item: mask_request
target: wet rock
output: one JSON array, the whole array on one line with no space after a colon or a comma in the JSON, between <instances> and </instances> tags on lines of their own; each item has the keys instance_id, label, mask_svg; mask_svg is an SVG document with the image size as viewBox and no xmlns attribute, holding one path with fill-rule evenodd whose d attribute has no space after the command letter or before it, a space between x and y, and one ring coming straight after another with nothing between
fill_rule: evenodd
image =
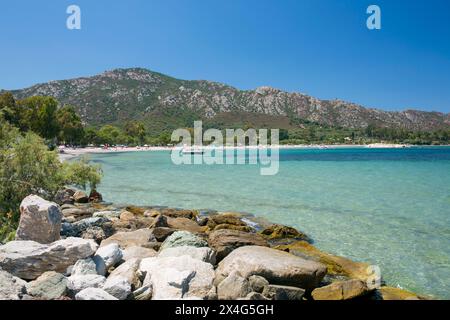
<instances>
[{"instance_id":1,"label":"wet rock","mask_svg":"<svg viewBox=\"0 0 450 320\"><path fill-rule=\"evenodd\" d=\"M326 267L319 263L303 259L282 251L260 246L245 246L235 250L226 257L220 262L216 271L216 283L220 283L221 280L225 278L233 271L239 271L244 278L248 277L252 275L258 275L263 277L272 284L276 284L297 287L309 290L316 288L326 274Z\"/></svg>"},{"instance_id":2,"label":"wet rock","mask_svg":"<svg viewBox=\"0 0 450 320\"><path fill-rule=\"evenodd\" d=\"M180 246L180 247L167 248L160 251L158 257L177 257L187 255L193 258L209 263L213 265L216 263L216 256L215 252L211 249L207 247Z\"/></svg>"},{"instance_id":3,"label":"wet rock","mask_svg":"<svg viewBox=\"0 0 450 320\"><path fill-rule=\"evenodd\" d=\"M232 271L217 287L218 298L221 300L234 300L245 297L251 292L251 288L248 280L242 277L238 271Z\"/></svg>"},{"instance_id":4,"label":"wet rock","mask_svg":"<svg viewBox=\"0 0 450 320\"><path fill-rule=\"evenodd\" d=\"M376 290L375 295L376 293L375 298L379 300L426 300L426 298L413 293L403 289L384 286Z\"/></svg>"},{"instance_id":5,"label":"wet rock","mask_svg":"<svg viewBox=\"0 0 450 320\"><path fill-rule=\"evenodd\" d=\"M305 290L300 288L288 286L270 285L269 285L264 288L263 295L264 296L272 300L302 300L303 296L304 296Z\"/></svg>"},{"instance_id":6,"label":"wet rock","mask_svg":"<svg viewBox=\"0 0 450 320\"><path fill-rule=\"evenodd\" d=\"M96 288L87 288L83 290L76 294L75 299L78 300L92 300L96 301L105 300L119 300L102 289Z\"/></svg>"},{"instance_id":7,"label":"wet rock","mask_svg":"<svg viewBox=\"0 0 450 320\"><path fill-rule=\"evenodd\" d=\"M67 279L62 274L51 271L43 274L35 280L27 284L27 293L31 296L46 300L54 300L62 297L66 295L67 289Z\"/></svg>"},{"instance_id":8,"label":"wet rock","mask_svg":"<svg viewBox=\"0 0 450 320\"><path fill-rule=\"evenodd\" d=\"M136 231L126 232L119 232L101 242L100 247L102 247L112 243L117 243L121 249L126 249L127 247L136 246L144 247L148 248L152 248L152 242L157 242L153 235L152 230L148 229L141 229Z\"/></svg>"},{"instance_id":9,"label":"wet rock","mask_svg":"<svg viewBox=\"0 0 450 320\"><path fill-rule=\"evenodd\" d=\"M204 240L197 236L189 232L185 231L177 231L168 237L161 246L160 250L164 250L164 249L183 246L196 247L207 247L208 243Z\"/></svg>"},{"instance_id":10,"label":"wet rock","mask_svg":"<svg viewBox=\"0 0 450 320\"><path fill-rule=\"evenodd\" d=\"M259 232L270 240L279 239L293 238L294 239L301 240L310 241L309 237L306 235L300 232L294 228L282 225L274 224L270 226Z\"/></svg>"},{"instance_id":11,"label":"wet rock","mask_svg":"<svg viewBox=\"0 0 450 320\"><path fill-rule=\"evenodd\" d=\"M42 244L32 241L12 241L0 247L0 266L3 270L7 271L16 276L28 280L34 280L46 271L55 271L63 274L69 266L73 265L77 261L92 256L95 252L98 246L91 240L86 240L78 238L68 238L66 239L57 241L51 244Z\"/></svg>"},{"instance_id":12,"label":"wet rock","mask_svg":"<svg viewBox=\"0 0 450 320\"><path fill-rule=\"evenodd\" d=\"M240 247L245 246L249 246L253 245L258 246L268 246L267 241L263 237L259 235L254 233L250 233L234 230L228 230L224 229L211 232L208 240L209 244L217 253L217 258L219 262L224 258L230 253L234 250Z\"/></svg>"},{"instance_id":13,"label":"wet rock","mask_svg":"<svg viewBox=\"0 0 450 320\"><path fill-rule=\"evenodd\" d=\"M84 192L79 190L74 193L73 198L76 203L87 203L89 202L89 198L87 194Z\"/></svg>"},{"instance_id":14,"label":"wet rock","mask_svg":"<svg viewBox=\"0 0 450 320\"><path fill-rule=\"evenodd\" d=\"M14 276L6 271L0 269L0 300L21 300L22 296L26 294L26 281Z\"/></svg>"},{"instance_id":15,"label":"wet rock","mask_svg":"<svg viewBox=\"0 0 450 320\"><path fill-rule=\"evenodd\" d=\"M20 210L20 220L16 235L16 240L29 240L41 243L50 243L60 239L60 234L62 215L61 211L58 205L55 203L47 201L35 195L30 195L21 201Z\"/></svg>"}]
</instances>

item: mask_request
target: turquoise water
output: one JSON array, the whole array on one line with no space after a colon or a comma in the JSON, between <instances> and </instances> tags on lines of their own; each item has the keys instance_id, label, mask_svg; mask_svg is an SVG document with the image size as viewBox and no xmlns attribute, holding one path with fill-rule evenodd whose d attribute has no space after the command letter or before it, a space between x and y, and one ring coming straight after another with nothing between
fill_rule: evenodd
<instances>
[{"instance_id":1,"label":"turquoise water","mask_svg":"<svg viewBox=\"0 0 450 320\"><path fill-rule=\"evenodd\" d=\"M380 266L383 277L388 284L441 298L450 298L450 148L435 147L414 149L384 149L282 150L280 156L280 170L277 176L260 176L258 165L185 165L177 166L172 164L169 152L146 152L92 155L92 160L102 164L105 176L99 190L108 202L144 205L161 205L186 208L249 212L275 222L294 226L310 235L322 250Z\"/></svg>"}]
</instances>

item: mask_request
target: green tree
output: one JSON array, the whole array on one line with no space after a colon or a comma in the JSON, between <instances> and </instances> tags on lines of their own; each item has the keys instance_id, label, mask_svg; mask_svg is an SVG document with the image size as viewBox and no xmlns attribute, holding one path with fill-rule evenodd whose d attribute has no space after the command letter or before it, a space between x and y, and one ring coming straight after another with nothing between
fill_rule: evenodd
<instances>
[{"instance_id":1,"label":"green tree","mask_svg":"<svg viewBox=\"0 0 450 320\"><path fill-rule=\"evenodd\" d=\"M10 92L7 92L0 95L0 111L3 115L5 120L14 125L18 125L19 124L20 116L20 109L16 102L16 101L14 97Z\"/></svg>"},{"instance_id":2,"label":"green tree","mask_svg":"<svg viewBox=\"0 0 450 320\"><path fill-rule=\"evenodd\" d=\"M144 144L146 134L146 130L145 126L142 122L138 121L130 121L125 124L125 131L129 136L138 140L140 144Z\"/></svg>"},{"instance_id":3,"label":"green tree","mask_svg":"<svg viewBox=\"0 0 450 320\"><path fill-rule=\"evenodd\" d=\"M65 143L72 145L80 145L84 135L84 128L81 119L78 115L75 110L72 106L67 105L57 110L56 114L56 118L59 128L60 128L59 139Z\"/></svg>"},{"instance_id":4,"label":"green tree","mask_svg":"<svg viewBox=\"0 0 450 320\"><path fill-rule=\"evenodd\" d=\"M97 134L100 143L105 144L109 144L111 145L116 144L121 142L123 135L120 129L114 126L110 125L106 125L102 127L101 127Z\"/></svg>"},{"instance_id":5,"label":"green tree","mask_svg":"<svg viewBox=\"0 0 450 320\"><path fill-rule=\"evenodd\" d=\"M45 139L52 139L57 137L59 131L59 127L56 118L56 112L58 107L58 103L54 98L50 97L36 96L24 99L18 102L22 110L19 124L22 130L31 130L38 134Z\"/></svg>"}]
</instances>

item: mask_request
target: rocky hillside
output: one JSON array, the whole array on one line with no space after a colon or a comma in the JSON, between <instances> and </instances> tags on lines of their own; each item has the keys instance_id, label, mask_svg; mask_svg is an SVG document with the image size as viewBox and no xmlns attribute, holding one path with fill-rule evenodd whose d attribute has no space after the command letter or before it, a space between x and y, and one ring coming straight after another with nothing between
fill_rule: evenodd
<instances>
[{"instance_id":1,"label":"rocky hillside","mask_svg":"<svg viewBox=\"0 0 450 320\"><path fill-rule=\"evenodd\" d=\"M252 114L265 115L276 120L285 119L291 122L300 119L328 125L352 128L363 128L370 124L415 130L429 130L450 127L450 114L410 110L399 112L390 112L365 108L359 105L338 100L322 100L299 93L291 93L268 87L263 87L248 91L242 91L224 84L207 81L189 81L176 79L162 74L139 68L132 69L118 69L91 77L48 82L13 92L17 99L37 95L46 95L54 97L64 104L71 104L77 107L85 122L92 125L119 122L131 119L164 119L164 121L174 121L181 117L191 119L198 118L209 119L222 118L227 114Z\"/></svg>"}]
</instances>

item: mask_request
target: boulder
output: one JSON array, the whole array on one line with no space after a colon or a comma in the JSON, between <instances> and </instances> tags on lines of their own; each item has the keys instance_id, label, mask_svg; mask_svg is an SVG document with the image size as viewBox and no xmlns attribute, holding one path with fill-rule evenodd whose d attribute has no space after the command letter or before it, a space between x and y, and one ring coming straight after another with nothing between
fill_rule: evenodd
<instances>
[{"instance_id":1,"label":"boulder","mask_svg":"<svg viewBox=\"0 0 450 320\"><path fill-rule=\"evenodd\" d=\"M101 217L93 217L89 218L83 219L73 223L62 223L61 235L68 237L80 237L86 230L90 228L95 227L105 228L108 232L112 234L113 230L112 229L112 225L109 219Z\"/></svg>"},{"instance_id":2,"label":"boulder","mask_svg":"<svg viewBox=\"0 0 450 320\"><path fill-rule=\"evenodd\" d=\"M316 288L326 274L326 267L319 263L313 261L309 261L282 251L260 246L245 246L235 250L226 257L220 262L216 271L216 283L220 283L220 281L224 279L233 271L239 271L244 278L254 275L262 276L272 284L276 284L290 286L298 287L309 290Z\"/></svg>"},{"instance_id":3,"label":"boulder","mask_svg":"<svg viewBox=\"0 0 450 320\"><path fill-rule=\"evenodd\" d=\"M260 276L254 275L253 275L248 278L250 286L253 292L261 293L265 290L263 289L269 285L269 282L264 278Z\"/></svg>"},{"instance_id":4,"label":"boulder","mask_svg":"<svg viewBox=\"0 0 450 320\"><path fill-rule=\"evenodd\" d=\"M118 244L116 243L111 243L111 244L101 247L97 250L94 257L94 261L101 259L105 262L106 270L108 270L112 267L116 266L122 259L122 252Z\"/></svg>"},{"instance_id":5,"label":"boulder","mask_svg":"<svg viewBox=\"0 0 450 320\"><path fill-rule=\"evenodd\" d=\"M56 203L47 201L35 195L31 195L22 200L20 207L20 220L16 235L16 240L29 240L41 243L50 243L60 239L60 235L62 215L60 208Z\"/></svg>"},{"instance_id":6,"label":"boulder","mask_svg":"<svg viewBox=\"0 0 450 320\"><path fill-rule=\"evenodd\" d=\"M353 280L335 282L329 285L322 287L314 289L311 294L314 300L347 300L355 298L366 295L370 292L366 285L363 281L355 279L351 279Z\"/></svg>"},{"instance_id":7,"label":"boulder","mask_svg":"<svg viewBox=\"0 0 450 320\"><path fill-rule=\"evenodd\" d=\"M104 276L106 273L106 267L105 263L103 259L99 259L87 258L86 259L82 259L78 260L72 268L71 271L71 275L85 275L89 274L100 275Z\"/></svg>"},{"instance_id":8,"label":"boulder","mask_svg":"<svg viewBox=\"0 0 450 320\"><path fill-rule=\"evenodd\" d=\"M139 269L141 259L134 258L127 261L120 265L115 269L111 273L108 278L109 281L114 278L118 278L125 279L130 285L132 290L135 290L140 287L142 283L141 284Z\"/></svg>"},{"instance_id":9,"label":"boulder","mask_svg":"<svg viewBox=\"0 0 450 320\"><path fill-rule=\"evenodd\" d=\"M196 233L196 234L205 232L205 227L202 227L198 225L195 221L190 219L181 217L179 218L172 218L168 217L167 219L168 227L179 230L187 231L192 233Z\"/></svg>"},{"instance_id":10,"label":"boulder","mask_svg":"<svg viewBox=\"0 0 450 320\"><path fill-rule=\"evenodd\" d=\"M163 227L156 227L152 229L152 233L155 238L158 242L163 242L168 237L176 231L175 229Z\"/></svg>"},{"instance_id":11,"label":"boulder","mask_svg":"<svg viewBox=\"0 0 450 320\"><path fill-rule=\"evenodd\" d=\"M425 300L428 298L417 295L404 289L384 286L376 290L376 299L383 300L395 300L393 301L402 300Z\"/></svg>"},{"instance_id":12,"label":"boulder","mask_svg":"<svg viewBox=\"0 0 450 320\"><path fill-rule=\"evenodd\" d=\"M300 232L294 228L287 226L275 224L274 224L267 227L260 232L261 234L271 240L278 239L282 239L291 238L295 239L300 240L310 241L309 237L306 235Z\"/></svg>"},{"instance_id":13,"label":"boulder","mask_svg":"<svg viewBox=\"0 0 450 320\"><path fill-rule=\"evenodd\" d=\"M119 300L102 289L96 288L87 288L83 290L76 294L75 299L78 300L92 300L96 301L105 300Z\"/></svg>"},{"instance_id":14,"label":"boulder","mask_svg":"<svg viewBox=\"0 0 450 320\"><path fill-rule=\"evenodd\" d=\"M302 300L303 297L305 293L305 290L300 288L288 286L270 285L269 285L264 288L262 295L272 300Z\"/></svg>"},{"instance_id":15,"label":"boulder","mask_svg":"<svg viewBox=\"0 0 450 320\"><path fill-rule=\"evenodd\" d=\"M221 281L217 288L218 299L223 300L234 300L245 297L252 291L248 280L240 275L239 271L233 271L222 281Z\"/></svg>"},{"instance_id":16,"label":"boulder","mask_svg":"<svg viewBox=\"0 0 450 320\"><path fill-rule=\"evenodd\" d=\"M71 204L75 203L74 202L73 196L75 192L75 190L69 188L66 188L59 190L55 196L54 201L60 205Z\"/></svg>"},{"instance_id":17,"label":"boulder","mask_svg":"<svg viewBox=\"0 0 450 320\"><path fill-rule=\"evenodd\" d=\"M87 194L84 192L79 190L74 193L73 198L76 203L87 203L89 202L89 198Z\"/></svg>"},{"instance_id":18,"label":"boulder","mask_svg":"<svg viewBox=\"0 0 450 320\"><path fill-rule=\"evenodd\" d=\"M156 228L160 227L163 228L167 228L168 226L167 217L163 215L160 214L156 216L154 221L150 228Z\"/></svg>"},{"instance_id":19,"label":"boulder","mask_svg":"<svg viewBox=\"0 0 450 320\"><path fill-rule=\"evenodd\" d=\"M214 230L217 225L226 225L243 226L247 226L245 222L242 221L239 214L231 213L221 213L223 214L218 214L209 216L208 219L207 225L210 230Z\"/></svg>"},{"instance_id":20,"label":"boulder","mask_svg":"<svg viewBox=\"0 0 450 320\"><path fill-rule=\"evenodd\" d=\"M32 241L12 241L0 247L0 268L22 279L31 280L35 279L47 271L55 271L63 274L69 266L73 265L77 261L92 256L96 251L98 246L94 241L77 238L68 238L66 239L57 241L51 244L42 244Z\"/></svg>"},{"instance_id":21,"label":"boulder","mask_svg":"<svg viewBox=\"0 0 450 320\"><path fill-rule=\"evenodd\" d=\"M108 245L112 243L117 243L121 249L125 249L128 247L135 246L148 247L152 247L151 243L156 241L151 230L149 229L141 229L136 231L126 232L119 232L101 242L100 247Z\"/></svg>"},{"instance_id":22,"label":"boulder","mask_svg":"<svg viewBox=\"0 0 450 320\"><path fill-rule=\"evenodd\" d=\"M103 290L104 290L113 296L120 300L126 300L131 294L132 293L131 289L131 285L126 279L119 276L115 276L117 277L109 277L106 281L103 286Z\"/></svg>"},{"instance_id":23,"label":"boulder","mask_svg":"<svg viewBox=\"0 0 450 320\"><path fill-rule=\"evenodd\" d=\"M100 227L90 227L81 233L81 238L85 239L89 239L93 240L98 244L99 244L109 236L112 234L107 235L104 230Z\"/></svg>"},{"instance_id":24,"label":"boulder","mask_svg":"<svg viewBox=\"0 0 450 320\"><path fill-rule=\"evenodd\" d=\"M224 258L230 253L237 248L244 246L268 246L267 241L261 236L255 233L248 233L243 231L222 229L223 230L217 230L210 233L208 241L210 246L217 252L217 258L219 262Z\"/></svg>"},{"instance_id":25,"label":"boulder","mask_svg":"<svg viewBox=\"0 0 450 320\"><path fill-rule=\"evenodd\" d=\"M177 257L187 255L193 258L209 263L213 265L216 263L216 256L215 252L211 248L207 247L180 246L180 247L167 248L160 251L158 257Z\"/></svg>"},{"instance_id":26,"label":"boulder","mask_svg":"<svg viewBox=\"0 0 450 320\"><path fill-rule=\"evenodd\" d=\"M205 299L209 296L210 292L213 287L214 275L214 270L212 265L186 255L179 257L158 257L142 259L139 269L141 273L146 275L144 281L143 286L152 286L153 290L152 300L159 300L197 299Z\"/></svg>"},{"instance_id":27,"label":"boulder","mask_svg":"<svg viewBox=\"0 0 450 320\"><path fill-rule=\"evenodd\" d=\"M68 282L67 287L68 285L69 293L74 296L81 291L88 288L102 288L106 280L105 276L90 274L85 275L73 275L67 278Z\"/></svg>"},{"instance_id":28,"label":"boulder","mask_svg":"<svg viewBox=\"0 0 450 320\"><path fill-rule=\"evenodd\" d=\"M192 220L196 218L197 214L197 212L192 210L175 209L171 208L165 208L167 209L163 209L159 212L164 215L171 218L184 218Z\"/></svg>"},{"instance_id":29,"label":"boulder","mask_svg":"<svg viewBox=\"0 0 450 320\"><path fill-rule=\"evenodd\" d=\"M94 189L93 191L92 189L89 195L89 201L92 202L102 202L103 200L103 198L101 194Z\"/></svg>"},{"instance_id":30,"label":"boulder","mask_svg":"<svg viewBox=\"0 0 450 320\"><path fill-rule=\"evenodd\" d=\"M221 225L216 225L213 230L213 231L226 229L229 230L235 230L249 233L254 231L255 230L251 227L246 225L244 226L240 226L229 224L219 224Z\"/></svg>"},{"instance_id":31,"label":"boulder","mask_svg":"<svg viewBox=\"0 0 450 320\"><path fill-rule=\"evenodd\" d=\"M146 248L138 246L131 246L133 247L129 247L122 251L122 258L125 262L131 259L142 259L156 256L157 252L153 249Z\"/></svg>"},{"instance_id":32,"label":"boulder","mask_svg":"<svg viewBox=\"0 0 450 320\"><path fill-rule=\"evenodd\" d=\"M169 248L184 246L202 247L206 247L209 245L206 241L199 237L189 232L185 231L177 231L168 237L161 246L160 250L163 250Z\"/></svg>"},{"instance_id":33,"label":"boulder","mask_svg":"<svg viewBox=\"0 0 450 320\"><path fill-rule=\"evenodd\" d=\"M26 288L27 282L5 271L0 269L0 300L21 300L22 296L26 294Z\"/></svg>"},{"instance_id":34,"label":"boulder","mask_svg":"<svg viewBox=\"0 0 450 320\"><path fill-rule=\"evenodd\" d=\"M67 291L67 279L61 274L53 271L49 271L44 273L39 277L35 280L27 284L27 293L31 296L42 299L47 300L54 300L62 297L66 295Z\"/></svg>"}]
</instances>

